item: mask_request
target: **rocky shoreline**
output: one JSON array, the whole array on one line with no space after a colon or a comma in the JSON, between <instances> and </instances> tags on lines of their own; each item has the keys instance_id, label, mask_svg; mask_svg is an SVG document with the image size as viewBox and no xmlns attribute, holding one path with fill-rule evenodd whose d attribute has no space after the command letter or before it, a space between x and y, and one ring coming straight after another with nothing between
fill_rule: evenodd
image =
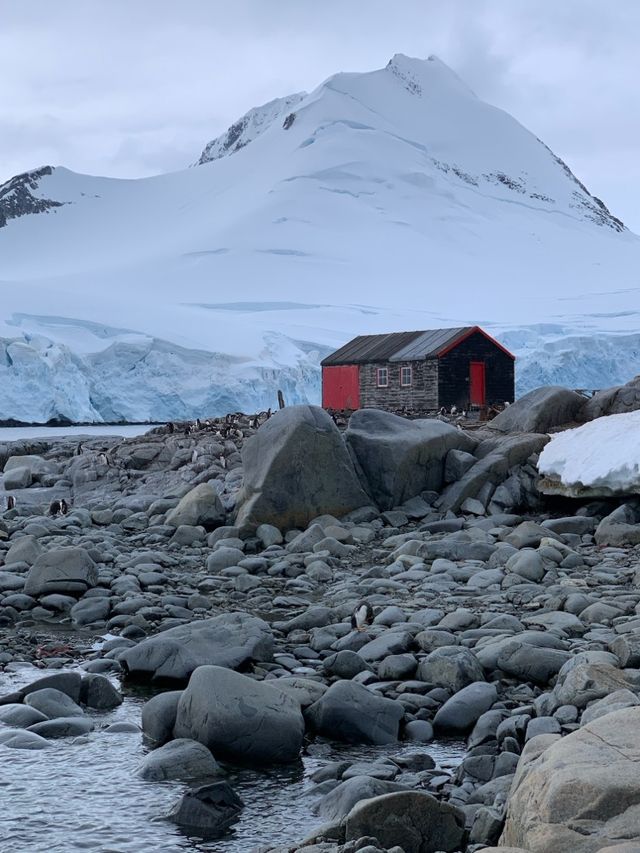
<instances>
[{"instance_id":1,"label":"rocky shoreline","mask_svg":"<svg viewBox=\"0 0 640 853\"><path fill-rule=\"evenodd\" d=\"M343 435L323 411L309 406L287 408L263 423L243 418L190 425L188 431L159 428L135 439L27 440L0 446L5 486L17 499L0 521L0 666L9 673L27 660L42 669L47 681L0 697L0 746L45 749L48 738L91 735L86 713L118 700L111 678L159 691L144 707L139 725L151 750L139 771L151 781L177 779L189 785L169 817L188 833L205 836L228 831L243 810L223 767L290 764L318 737L358 744L413 744L416 750L373 761L329 763L315 774L314 809L325 825L297 846L265 846L264 851L430 853L500 849L537 853L630 852L640 841L635 815L640 789L633 777L640 709L640 582L633 498L548 499L538 491L537 457L549 440L548 431L581 419L585 400L564 389L540 389L473 434L437 419L411 422L370 409L355 414ZM436 767L428 752L434 738L466 738L466 753L456 771ZM607 402L588 403L596 417L606 417L625 395L608 392ZM365 601L374 615L359 631L351 626L352 612ZM69 513L49 516L50 504L65 498ZM622 762L614 777L601 769ZM93 649L93 637L109 636Z\"/></svg>"}]
</instances>

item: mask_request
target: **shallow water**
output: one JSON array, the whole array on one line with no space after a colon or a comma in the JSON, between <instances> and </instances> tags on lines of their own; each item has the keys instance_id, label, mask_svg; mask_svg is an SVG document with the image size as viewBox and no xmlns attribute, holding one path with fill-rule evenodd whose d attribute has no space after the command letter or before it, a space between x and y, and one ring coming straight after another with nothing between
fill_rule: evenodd
<instances>
[{"instance_id":1,"label":"shallow water","mask_svg":"<svg viewBox=\"0 0 640 853\"><path fill-rule=\"evenodd\" d=\"M145 782L136 777L135 770L146 751L139 733L110 734L99 730L89 734L88 743L73 743L73 739L52 740L50 749L33 751L10 749L0 745L0 795L3 809L0 821L0 850L27 853L148 853L170 851L206 851L212 853L248 853L261 844L287 844L303 838L324 821L312 814L314 784L309 779L310 774L329 761L369 759L426 750L439 765L455 766L462 757L464 746L458 741L417 745L394 745L382 747L354 746L316 741L298 765L266 771L243 770L231 772L227 778L246 805L231 834L214 842L188 838L163 817L185 788L175 782ZM95 713L97 725L101 728L115 721L140 722L140 712L146 697L128 694L123 705L111 713ZM15 673L0 674L0 695L47 673L31 668Z\"/></svg>"},{"instance_id":2,"label":"shallow water","mask_svg":"<svg viewBox=\"0 0 640 853\"><path fill-rule=\"evenodd\" d=\"M107 436L132 437L144 434L160 424L145 424L141 425L123 425L113 426L103 425L56 427L37 426L27 427L0 427L0 442L8 442L23 439L47 439L78 436L94 437Z\"/></svg>"}]
</instances>

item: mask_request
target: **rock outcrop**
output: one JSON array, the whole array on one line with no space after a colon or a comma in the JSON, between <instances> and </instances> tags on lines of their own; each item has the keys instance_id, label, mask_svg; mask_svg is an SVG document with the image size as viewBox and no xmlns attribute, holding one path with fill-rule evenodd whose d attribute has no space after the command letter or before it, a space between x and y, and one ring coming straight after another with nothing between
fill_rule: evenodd
<instances>
[{"instance_id":1,"label":"rock outcrop","mask_svg":"<svg viewBox=\"0 0 640 853\"><path fill-rule=\"evenodd\" d=\"M236 669L252 661L266 661L271 659L274 645L273 636L268 624L261 619L242 613L228 613L168 629L125 650L120 657L120 662L129 678L157 681L186 681L194 670L201 666L212 665Z\"/></svg>"},{"instance_id":2,"label":"rock outcrop","mask_svg":"<svg viewBox=\"0 0 640 853\"><path fill-rule=\"evenodd\" d=\"M438 491L443 487L446 456L450 450L472 451L476 443L472 438L450 424L433 419L409 420L390 413L375 409L360 409L351 416L345 438L365 489L375 504L382 510L389 510L418 495L423 491Z\"/></svg>"},{"instance_id":3,"label":"rock outcrop","mask_svg":"<svg viewBox=\"0 0 640 853\"><path fill-rule=\"evenodd\" d=\"M533 390L521 397L494 418L491 422L491 428L504 432L519 432L544 433L552 428L576 421L586 401L584 396L560 386L545 386Z\"/></svg>"},{"instance_id":4,"label":"rock outcrop","mask_svg":"<svg viewBox=\"0 0 640 853\"><path fill-rule=\"evenodd\" d=\"M535 737L524 749L514 780L505 828L500 841L501 846L522 847L534 853L592 853L624 841L640 845L640 785L638 781L640 762L640 709L634 707L608 714L597 719L564 738L552 742L541 752L546 742Z\"/></svg>"},{"instance_id":5,"label":"rock outcrop","mask_svg":"<svg viewBox=\"0 0 640 853\"><path fill-rule=\"evenodd\" d=\"M296 406L283 409L263 424L256 435L247 440L243 448L244 480L238 500L237 527L244 531L254 531L259 525L267 523L283 530L306 526L313 517L328 514L339 517L370 502L360 485L351 460L340 433L330 417L323 409L313 406Z\"/></svg>"}]
</instances>

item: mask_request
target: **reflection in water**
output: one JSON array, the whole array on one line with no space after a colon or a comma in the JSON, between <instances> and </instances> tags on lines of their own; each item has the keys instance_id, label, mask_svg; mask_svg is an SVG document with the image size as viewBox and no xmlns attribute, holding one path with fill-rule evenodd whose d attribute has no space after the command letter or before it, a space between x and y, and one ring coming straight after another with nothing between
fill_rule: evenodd
<instances>
[{"instance_id":1,"label":"reflection in water","mask_svg":"<svg viewBox=\"0 0 640 853\"><path fill-rule=\"evenodd\" d=\"M245 804L240 820L226 838L210 841L189 837L163 818L185 787L175 782L144 782L134 773L146 750L138 733L106 733L100 729L116 721L139 722L146 691L128 692L124 704L110 714L95 713L97 729L86 738L53 740L49 749L36 751L0 749L0 793L4 810L0 822L0 850L34 853L169 853L204 851L211 853L246 853L263 844L286 844L304 838L323 821L311 813L315 799L309 776L326 762L341 760L367 760L425 750L440 764L450 766L459 763L464 747L458 740L427 745L353 746L321 741L314 742L298 764L261 771L231 768L227 778ZM0 674L0 695L43 676L42 670L30 669L13 674Z\"/></svg>"}]
</instances>

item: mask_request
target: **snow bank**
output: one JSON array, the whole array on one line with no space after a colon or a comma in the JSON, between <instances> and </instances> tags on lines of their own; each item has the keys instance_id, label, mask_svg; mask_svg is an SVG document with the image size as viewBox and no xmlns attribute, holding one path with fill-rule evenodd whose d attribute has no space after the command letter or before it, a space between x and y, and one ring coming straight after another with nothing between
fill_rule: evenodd
<instances>
[{"instance_id":1,"label":"snow bank","mask_svg":"<svg viewBox=\"0 0 640 853\"><path fill-rule=\"evenodd\" d=\"M554 436L541 453L538 464L539 472L544 478L540 485L542 491L546 493L560 493L572 496L607 496L631 494L640 494L640 410L629 413L619 414L602 417L575 429L568 430Z\"/></svg>"}]
</instances>

